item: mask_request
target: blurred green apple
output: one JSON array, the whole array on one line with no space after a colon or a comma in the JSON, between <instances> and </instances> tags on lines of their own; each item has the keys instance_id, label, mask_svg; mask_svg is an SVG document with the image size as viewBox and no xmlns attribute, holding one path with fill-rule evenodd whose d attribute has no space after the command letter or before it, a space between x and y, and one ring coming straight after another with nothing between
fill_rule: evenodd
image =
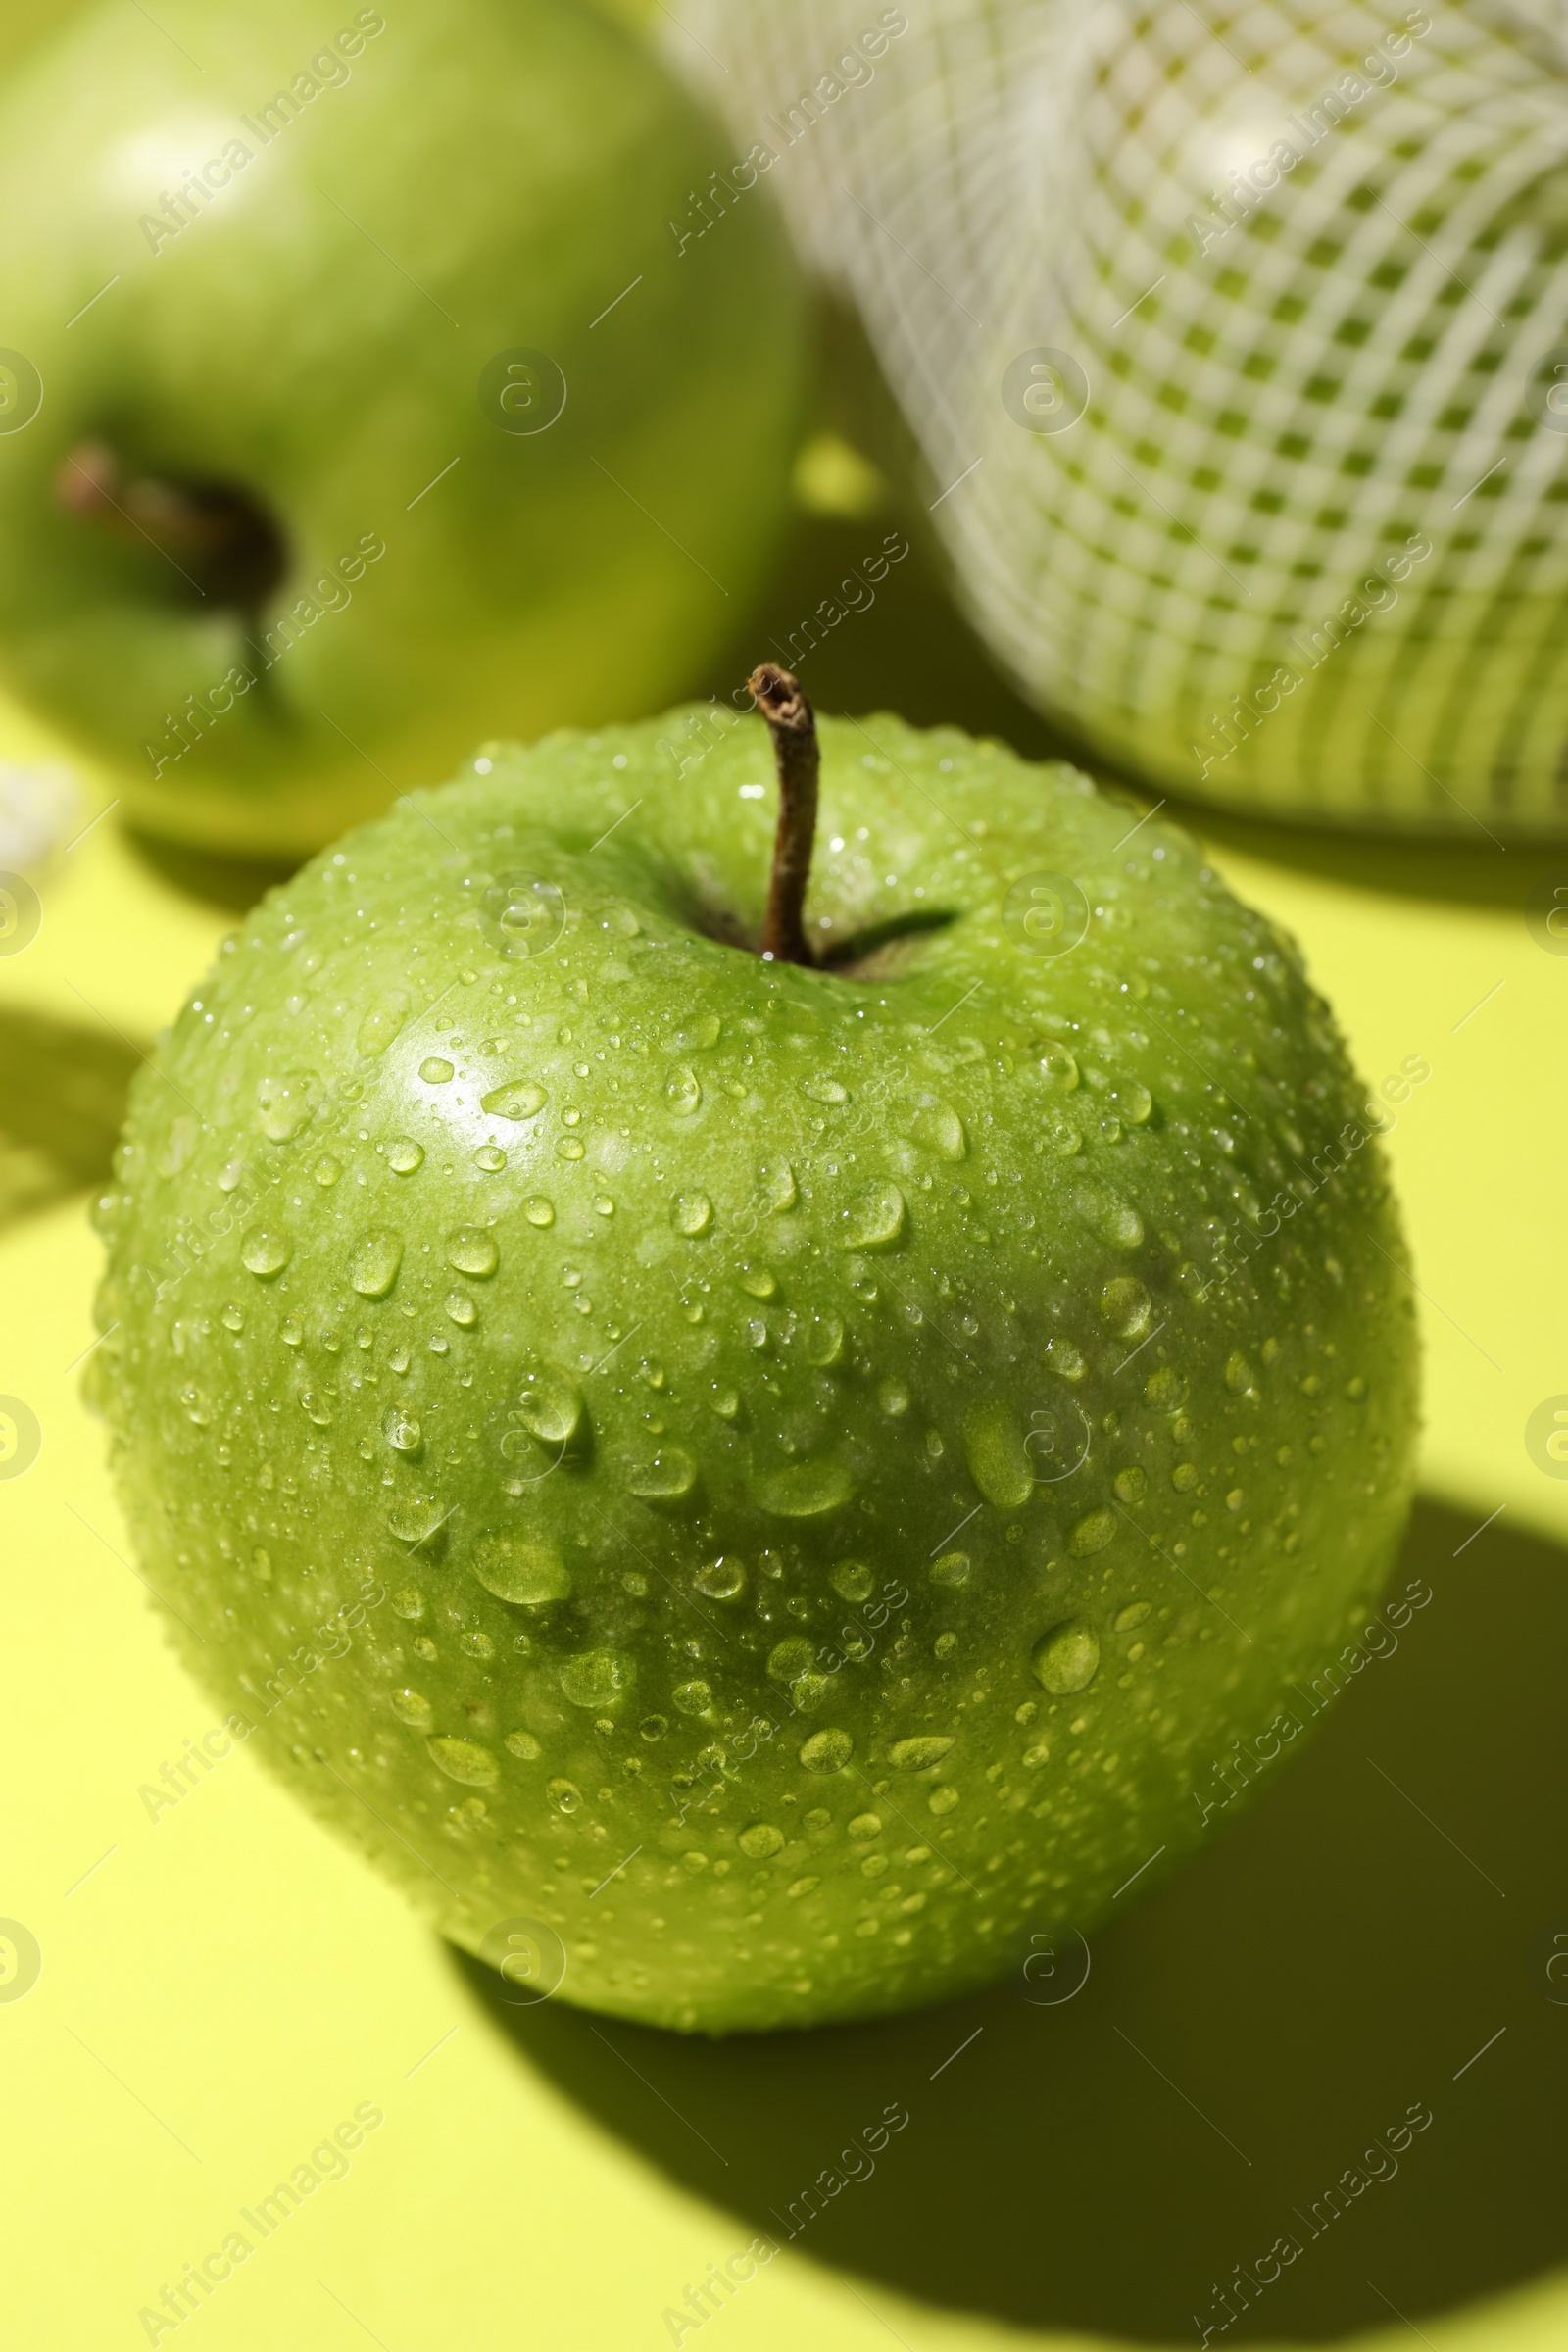
<instances>
[{"instance_id":1,"label":"blurred green apple","mask_svg":"<svg viewBox=\"0 0 1568 2352\"><path fill-rule=\"evenodd\" d=\"M477 730L524 732L657 708L696 676L742 608L785 511L800 381L798 294L787 252L761 193L683 250L667 228L710 171L713 133L639 39L568 0L424 0L399 11L173 0L153 19L132 0L109 0L24 68L0 112L0 205L9 223L0 301L0 679L109 767L135 822L216 847L287 854L318 846L417 776L449 767Z\"/></svg>"},{"instance_id":2,"label":"blurred green apple","mask_svg":"<svg viewBox=\"0 0 1568 2352\"><path fill-rule=\"evenodd\" d=\"M0 67L7 66L29 47L53 33L80 10L81 0L11 0L11 4L0 19Z\"/></svg>"},{"instance_id":3,"label":"blurred green apple","mask_svg":"<svg viewBox=\"0 0 1568 2352\"><path fill-rule=\"evenodd\" d=\"M558 1979L564 1998L679 2028L723 2032L870 2014L943 1996L1000 1974L1052 1922L1089 1926L1133 1875L1155 1876L1200 1839L1219 1770L1294 1736L1273 1727L1359 1624L1398 1540L1413 1474L1416 1359L1398 1216L1342 1048L1289 943L1229 894L1184 834L1101 796L1076 772L888 718L825 723L819 853L806 908L812 962L765 959L772 760L761 724L706 713L481 755L464 779L349 837L253 913L141 1078L102 1222L111 1250L94 1363L129 1524L175 1639L241 1737L467 1947Z\"/></svg>"}]
</instances>

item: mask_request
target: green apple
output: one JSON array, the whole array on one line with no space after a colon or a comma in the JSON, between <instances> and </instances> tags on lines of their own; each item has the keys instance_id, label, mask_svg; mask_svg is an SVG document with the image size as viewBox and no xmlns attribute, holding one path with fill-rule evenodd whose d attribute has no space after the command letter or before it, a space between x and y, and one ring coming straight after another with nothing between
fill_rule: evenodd
<instances>
[{"instance_id":1,"label":"green apple","mask_svg":"<svg viewBox=\"0 0 1568 2352\"><path fill-rule=\"evenodd\" d=\"M102 1223L110 1247L95 1370L130 1528L177 1641L231 1728L468 1948L554 1952L565 1999L711 2033L858 2016L929 2000L992 1978L1051 1924L1090 1926L1136 1872L1153 1879L1201 1839L1219 1788L1246 1781L1278 1712L1349 1638L1386 1569L1410 1496L1417 1374L1403 1243L1376 1141L1337 1035L1290 942L1232 897L1190 839L1060 767L889 717L825 722L806 963L760 955L774 793L767 732L707 711L480 754L459 781L346 838L253 912L141 1076Z\"/></svg>"},{"instance_id":2,"label":"green apple","mask_svg":"<svg viewBox=\"0 0 1568 2352\"><path fill-rule=\"evenodd\" d=\"M1045 0L950 0L848 20L835 0L696 0L671 50L727 111L736 154L763 122L793 227L814 266L853 294L920 447L930 503L975 622L1026 692L1102 756L1162 787L1256 812L1458 834L1564 836L1568 669L1556 657L1568 625L1568 270L1560 197L1562 56L1539 12L1348 3L1222 23L1190 6L1129 15Z\"/></svg>"},{"instance_id":3,"label":"green apple","mask_svg":"<svg viewBox=\"0 0 1568 2352\"><path fill-rule=\"evenodd\" d=\"M0 201L11 223L0 293L0 679L111 769L124 808L141 826L230 850L288 854L318 847L410 782L448 771L481 730L521 731L639 714L691 688L757 580L785 512L801 374L798 285L764 191L682 245L666 225L703 184L717 135L637 38L568 0L417 0L403 10L174 0L155 12L109 0L20 74L0 114Z\"/></svg>"}]
</instances>

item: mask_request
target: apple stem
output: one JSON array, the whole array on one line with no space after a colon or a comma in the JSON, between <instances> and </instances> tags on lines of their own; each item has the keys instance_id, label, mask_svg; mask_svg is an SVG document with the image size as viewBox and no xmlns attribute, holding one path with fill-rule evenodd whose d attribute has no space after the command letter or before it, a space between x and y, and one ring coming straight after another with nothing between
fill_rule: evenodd
<instances>
[{"instance_id":1,"label":"apple stem","mask_svg":"<svg viewBox=\"0 0 1568 2352\"><path fill-rule=\"evenodd\" d=\"M247 495L219 484L172 480L126 473L112 448L88 441L67 454L56 478L56 496L68 514L130 547L152 547L176 568L201 599L249 609L270 594L286 570L286 557L273 524Z\"/></svg>"},{"instance_id":2,"label":"apple stem","mask_svg":"<svg viewBox=\"0 0 1568 2352\"><path fill-rule=\"evenodd\" d=\"M809 966L815 962L806 937L803 915L812 855L817 809L820 758L813 711L796 677L768 662L755 669L748 682L772 737L780 798L768 898L761 942L762 958Z\"/></svg>"}]
</instances>

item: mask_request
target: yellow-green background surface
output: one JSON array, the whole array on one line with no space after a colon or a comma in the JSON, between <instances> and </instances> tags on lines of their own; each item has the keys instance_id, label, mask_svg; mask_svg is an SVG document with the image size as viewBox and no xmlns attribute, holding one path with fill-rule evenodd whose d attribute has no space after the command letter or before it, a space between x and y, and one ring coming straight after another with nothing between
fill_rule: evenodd
<instances>
[{"instance_id":1,"label":"yellow-green background surface","mask_svg":"<svg viewBox=\"0 0 1568 2352\"><path fill-rule=\"evenodd\" d=\"M1533 2348L1568 2342L1568 2287L1536 2284L1562 2249L1549 2220L1523 2218L1514 2242L1466 2243L1465 2134L1502 2128L1535 2150L1550 2214L1566 2211L1559 2124L1568 2010L1547 2003L1537 1959L1562 1815L1531 1808L1562 1777L1559 1734L1568 1494L1526 1455L1526 1418L1568 1383L1564 1335L1567 963L1535 943L1523 908L1554 861L1476 837L1450 854L1231 829L1214 852L1233 884L1297 933L1371 1081L1420 1054L1433 1073L1402 1107L1388 1146L1412 1231L1427 1355L1426 1506L1399 1576L1426 1575L1436 1596L1400 1655L1365 1674L1317 1751L1189 1875L1097 1938L1091 2005L1028 2006L1018 1989L885 2027L770 2045L684 2046L552 2007L508 2026L396 1897L236 1753L155 1823L137 1793L218 1712L168 1656L129 1556L79 1383L98 1251L77 1197L0 1233L0 1391L28 1400L45 1431L37 1465L0 1490L0 1913L27 1923L45 1955L36 1989L0 2009L0 2237L8 2244L0 2337L20 2352L146 2342L137 2314L365 2099L386 2124L178 2332L213 2352L382 2343L391 2352L588 2352L669 2343L662 2309L754 2235L765 2180L791 2195L889 2100L910 2121L827 2226L779 2257L702 2330L707 2347L950 2347L1082 2339L1010 2324L1052 2315L1188 2343L1208 2285L1169 2216L1193 2180L1239 2201L1228 2262L1262 2251L1299 2146L1289 2057L1306 2010L1335 2022L1321 2103L1346 2119L1340 2163L1412 2098L1436 2118L1407 2174L1338 2225L1327 2327L1435 2343ZM132 849L110 814L41 877L41 935L0 967L0 1026L37 1012L144 1043L172 1016L234 916ZM1041 741L918 572L906 596L845 625L808 679L828 708L891 703ZM1057 2275L1082 2273L1050 2185L1077 2151L1096 2187L1103 2312L1062 2301ZM807 532L772 616L785 629L885 528L885 517ZM41 748L19 713L0 710L0 757ZM1391 1980L1388 1919L1418 1922ZM1428 2200L1425 2241L1383 2227ZM1358 1779L1366 1751L1412 1807ZM1338 2168L1302 2148L1301 2194ZM1486 2316L1445 2310L1484 2291L1509 2298ZM1018 2203L1000 2238L992 2210L1006 2179ZM1453 2079L1499 2021L1504 2037Z\"/></svg>"}]
</instances>

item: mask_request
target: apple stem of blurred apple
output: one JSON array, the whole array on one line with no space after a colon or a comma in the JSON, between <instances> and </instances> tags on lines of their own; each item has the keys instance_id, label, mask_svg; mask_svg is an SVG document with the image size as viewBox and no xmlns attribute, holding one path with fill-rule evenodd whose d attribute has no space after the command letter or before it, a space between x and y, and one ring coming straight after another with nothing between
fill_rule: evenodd
<instances>
[{"instance_id":1,"label":"apple stem of blurred apple","mask_svg":"<svg viewBox=\"0 0 1568 2352\"><path fill-rule=\"evenodd\" d=\"M810 966L814 961L804 927L804 906L809 877L817 811L820 756L813 711L796 677L774 663L762 663L747 681L771 734L780 795L769 889L760 952L763 959Z\"/></svg>"},{"instance_id":2,"label":"apple stem of blurred apple","mask_svg":"<svg viewBox=\"0 0 1568 2352\"><path fill-rule=\"evenodd\" d=\"M221 484L180 481L127 473L112 448L88 441L67 454L56 479L56 495L67 513L127 545L150 546L174 567L203 601L249 609L270 595L286 571L286 557L277 531L261 508L246 494Z\"/></svg>"}]
</instances>

